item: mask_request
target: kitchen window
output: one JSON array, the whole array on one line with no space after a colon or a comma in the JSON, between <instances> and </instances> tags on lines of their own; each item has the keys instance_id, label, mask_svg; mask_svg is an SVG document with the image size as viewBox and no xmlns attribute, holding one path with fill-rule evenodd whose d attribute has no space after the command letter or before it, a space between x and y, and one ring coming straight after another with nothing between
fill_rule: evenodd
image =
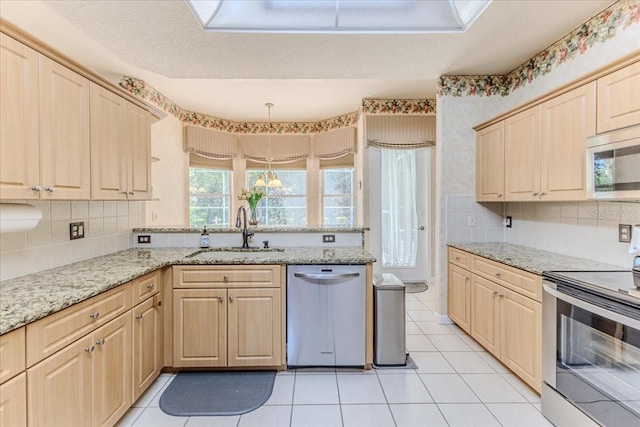
<instances>
[{"instance_id":1,"label":"kitchen window","mask_svg":"<svg viewBox=\"0 0 640 427\"><path fill-rule=\"evenodd\" d=\"M344 226L353 227L354 223L354 168L335 168L321 170L322 178L322 217L324 226Z\"/></svg>"},{"instance_id":2,"label":"kitchen window","mask_svg":"<svg viewBox=\"0 0 640 427\"><path fill-rule=\"evenodd\" d=\"M299 170L283 169L279 170L273 169L284 186L275 188L264 187L265 195L259 203L257 209L258 221L260 225L268 226L295 225L307 225L307 201L306 197L307 179L307 170ZM247 188L251 189L260 174L264 174L264 170L247 170Z\"/></svg>"},{"instance_id":3,"label":"kitchen window","mask_svg":"<svg viewBox=\"0 0 640 427\"><path fill-rule=\"evenodd\" d=\"M202 227L206 225L225 226L230 226L230 200L232 171L226 170L198 167L189 167L189 222L191 227Z\"/></svg>"}]
</instances>

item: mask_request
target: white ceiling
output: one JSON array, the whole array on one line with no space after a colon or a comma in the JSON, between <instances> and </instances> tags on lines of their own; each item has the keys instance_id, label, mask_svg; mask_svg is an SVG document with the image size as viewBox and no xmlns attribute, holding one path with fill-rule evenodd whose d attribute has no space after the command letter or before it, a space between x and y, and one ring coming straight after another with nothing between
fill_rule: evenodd
<instances>
[{"instance_id":1,"label":"white ceiling","mask_svg":"<svg viewBox=\"0 0 640 427\"><path fill-rule=\"evenodd\" d=\"M181 0L140 1L72 0L46 1L0 0L0 16L113 81L126 74L144 80L184 108L232 120L265 121L267 114L264 102L273 102L272 121L315 121L355 111L363 98L434 98L437 77L444 74L505 74L611 4L612 0L495 0L465 33L431 34L264 34L205 32L187 5Z\"/></svg>"}]
</instances>

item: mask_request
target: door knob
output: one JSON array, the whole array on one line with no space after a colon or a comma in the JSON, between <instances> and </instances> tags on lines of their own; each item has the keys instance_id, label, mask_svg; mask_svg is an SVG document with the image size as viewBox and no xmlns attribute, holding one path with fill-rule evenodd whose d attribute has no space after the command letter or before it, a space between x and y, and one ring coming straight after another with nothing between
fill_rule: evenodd
<instances>
[{"instance_id":1,"label":"door knob","mask_svg":"<svg viewBox=\"0 0 640 427\"><path fill-rule=\"evenodd\" d=\"M425 230L425 227L423 226L420 226L419 225L418 230L422 231Z\"/></svg>"}]
</instances>

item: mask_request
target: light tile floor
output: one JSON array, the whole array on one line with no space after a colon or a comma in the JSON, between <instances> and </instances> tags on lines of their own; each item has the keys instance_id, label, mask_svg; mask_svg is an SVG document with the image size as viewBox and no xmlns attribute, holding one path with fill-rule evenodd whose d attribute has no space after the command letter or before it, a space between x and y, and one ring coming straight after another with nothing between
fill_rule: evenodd
<instances>
[{"instance_id":1,"label":"light tile floor","mask_svg":"<svg viewBox=\"0 0 640 427\"><path fill-rule=\"evenodd\" d=\"M435 322L435 292L430 290L418 294L407 294L407 315L406 319L407 347L419 369L356 370L326 369L292 370L278 373L271 397L261 408L241 416L225 417L174 417L163 413L158 406L159 398L175 375L163 373L119 423L117 427L255 427L357 427L484 426L548 426L552 425L540 414L540 397L455 325L440 325Z\"/></svg>"}]
</instances>

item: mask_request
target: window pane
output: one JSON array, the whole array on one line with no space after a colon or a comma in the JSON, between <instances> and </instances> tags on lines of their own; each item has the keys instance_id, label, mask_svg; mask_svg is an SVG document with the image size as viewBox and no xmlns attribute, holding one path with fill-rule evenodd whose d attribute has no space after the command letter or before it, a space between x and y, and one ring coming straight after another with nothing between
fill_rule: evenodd
<instances>
[{"instance_id":1,"label":"window pane","mask_svg":"<svg viewBox=\"0 0 640 427\"><path fill-rule=\"evenodd\" d=\"M353 185L354 175L353 168L341 168L337 169L325 169L322 171L323 189L323 225L330 226L346 226L351 227L354 225L355 211L354 206Z\"/></svg>"},{"instance_id":2,"label":"window pane","mask_svg":"<svg viewBox=\"0 0 640 427\"><path fill-rule=\"evenodd\" d=\"M229 213L230 209L230 187L231 171L191 167L189 173L189 187L190 185L189 209L190 227L202 227L206 225L223 226L228 226L230 223Z\"/></svg>"},{"instance_id":3,"label":"window pane","mask_svg":"<svg viewBox=\"0 0 640 427\"><path fill-rule=\"evenodd\" d=\"M264 187L266 195L259 201L257 212L259 225L306 225L307 221L306 200L306 170L277 170L273 169L284 186L277 188ZM266 170L249 170L247 173L247 187L251 188L260 174L266 177Z\"/></svg>"}]
</instances>

